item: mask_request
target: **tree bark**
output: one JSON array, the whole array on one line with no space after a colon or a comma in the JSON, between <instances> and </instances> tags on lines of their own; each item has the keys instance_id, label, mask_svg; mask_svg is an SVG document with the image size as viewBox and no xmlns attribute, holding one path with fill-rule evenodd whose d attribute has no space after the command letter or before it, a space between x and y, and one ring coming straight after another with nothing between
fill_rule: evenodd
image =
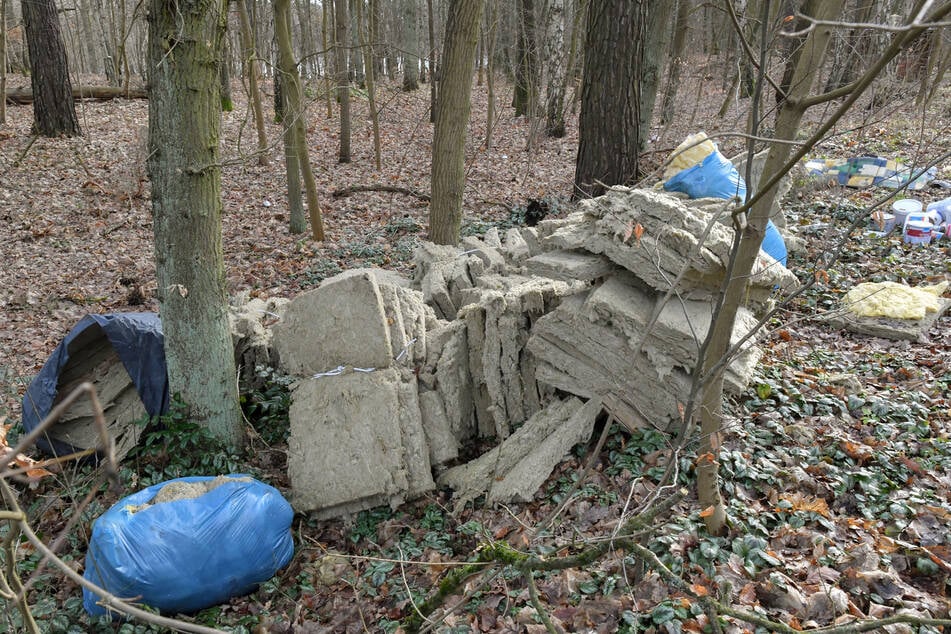
<instances>
[{"instance_id":1,"label":"tree bark","mask_svg":"<svg viewBox=\"0 0 951 634\"><path fill-rule=\"evenodd\" d=\"M430 122L435 124L436 118L436 112L438 101L438 89L437 84L439 77L436 66L437 62L437 57L435 31L435 19L433 7L433 0L427 0L427 10L429 47L428 62L428 73L430 85Z\"/></svg>"},{"instance_id":2,"label":"tree bark","mask_svg":"<svg viewBox=\"0 0 951 634\"><path fill-rule=\"evenodd\" d=\"M34 117L32 132L42 136L53 137L62 135L73 136L81 134L75 110L68 70L67 57L54 0L32 0L22 3L21 8L31 65L31 84L34 97L33 107Z\"/></svg>"},{"instance_id":3,"label":"tree bark","mask_svg":"<svg viewBox=\"0 0 951 634\"><path fill-rule=\"evenodd\" d=\"M405 92L417 90L419 86L419 61L418 48L419 44L418 27L418 0L401 0L401 34L403 65L403 75L402 90Z\"/></svg>"},{"instance_id":4,"label":"tree bark","mask_svg":"<svg viewBox=\"0 0 951 634\"><path fill-rule=\"evenodd\" d=\"M517 52L516 77L513 101L516 116L524 116L533 117L537 115L538 96L538 59L537 40L535 32L534 0L518 0L517 43Z\"/></svg>"},{"instance_id":5,"label":"tree bark","mask_svg":"<svg viewBox=\"0 0 951 634\"><path fill-rule=\"evenodd\" d=\"M493 143L493 132L495 120L496 101L495 84L495 53L498 29L498 0L488 0L489 9L487 19L488 24L487 47L487 75L486 79L487 91L487 111L485 145L487 149L491 148Z\"/></svg>"},{"instance_id":6,"label":"tree bark","mask_svg":"<svg viewBox=\"0 0 951 634\"><path fill-rule=\"evenodd\" d=\"M450 6L447 22L440 82L441 86L434 131L432 170L432 199L430 204L429 239L438 244L455 244L459 242L462 213L462 199L465 182L465 139L469 118L474 54L484 0L455 0Z\"/></svg>"},{"instance_id":7,"label":"tree bark","mask_svg":"<svg viewBox=\"0 0 951 634\"><path fill-rule=\"evenodd\" d=\"M227 36L222 39L222 61L219 65L220 103L223 112L230 112L234 110L234 104L231 92L231 79L229 65L227 61L230 55Z\"/></svg>"},{"instance_id":8,"label":"tree bark","mask_svg":"<svg viewBox=\"0 0 951 634\"><path fill-rule=\"evenodd\" d=\"M639 155L645 147L657 86L659 41L662 29L658 28L660 11L650 11L647 0L606 0L589 4L579 128L579 147L576 165L574 198L582 195L597 196L604 192L605 186L629 184L637 179Z\"/></svg>"},{"instance_id":9,"label":"tree bark","mask_svg":"<svg viewBox=\"0 0 951 634\"><path fill-rule=\"evenodd\" d=\"M670 53L668 57L667 78L661 109L661 123L665 125L673 119L676 98L680 84L681 72L686 62L684 54L688 31L688 20L691 8L691 0L679 0L678 4Z\"/></svg>"},{"instance_id":10,"label":"tree bark","mask_svg":"<svg viewBox=\"0 0 951 634\"><path fill-rule=\"evenodd\" d=\"M283 134L289 217L289 233L300 234L306 230L306 222L303 203L301 177L301 166L297 150L295 115L282 117ZM274 15L275 34L278 45L278 64L277 73L284 77L297 72L291 52L290 31L286 25L288 19L284 12L289 12L289 0L275 0L273 9ZM283 103L282 111L286 114L294 112L294 107L288 103L288 90L283 90L281 96ZM281 84L286 85L288 80L284 79Z\"/></svg>"},{"instance_id":11,"label":"tree bark","mask_svg":"<svg viewBox=\"0 0 951 634\"><path fill-rule=\"evenodd\" d=\"M380 34L380 25L382 14L382 8L380 0L369 0L369 34L373 56L373 61L374 77L381 81L386 78L386 70L384 62L386 45L381 39Z\"/></svg>"},{"instance_id":12,"label":"tree bark","mask_svg":"<svg viewBox=\"0 0 951 634\"><path fill-rule=\"evenodd\" d=\"M565 11L564 0L548 0L545 17L545 32L546 104L545 108L546 120L545 131L548 136L558 138L562 137L566 134L564 111L565 83L564 79L566 75L564 37L565 33Z\"/></svg>"},{"instance_id":13,"label":"tree bark","mask_svg":"<svg viewBox=\"0 0 951 634\"><path fill-rule=\"evenodd\" d=\"M381 157L382 151L378 112L376 104L376 99L372 49L369 44L368 34L369 30L369 23L364 24L363 5L362 1L358 0L356 4L357 12L355 23L359 34L359 44L363 52L363 59L367 97L373 135L374 157L374 164L377 171L381 171Z\"/></svg>"},{"instance_id":14,"label":"tree bark","mask_svg":"<svg viewBox=\"0 0 951 634\"><path fill-rule=\"evenodd\" d=\"M348 66L347 36L348 30L348 13L347 0L334 0L335 16L335 67L337 83L337 97L340 114L339 152L338 159L339 163L349 163L351 159L351 146L350 95L350 84Z\"/></svg>"},{"instance_id":15,"label":"tree bark","mask_svg":"<svg viewBox=\"0 0 951 634\"><path fill-rule=\"evenodd\" d=\"M287 165L289 188L294 180L290 173L292 163L296 163L304 184L313 237L317 241L324 240L324 231L322 215L317 196L317 189L310 162L306 139L305 113L302 88L297 62L294 58L291 35L290 0L274 0L275 33L278 44L279 72L283 79L284 95L286 101L285 134L285 152L293 155ZM291 233L303 232L303 218L297 218L292 221Z\"/></svg>"},{"instance_id":16,"label":"tree bark","mask_svg":"<svg viewBox=\"0 0 951 634\"><path fill-rule=\"evenodd\" d=\"M351 81L355 81L358 87L362 89L365 88L365 78L363 58L363 49L359 45L359 40L358 36L359 30L357 3L362 3L363 0L350 0L349 13L350 25L347 44L350 57L349 66L350 77Z\"/></svg>"},{"instance_id":17,"label":"tree bark","mask_svg":"<svg viewBox=\"0 0 951 634\"><path fill-rule=\"evenodd\" d=\"M331 85L330 51L328 31L332 18L331 12L329 8L329 2L325 0L321 6L322 13L321 28L322 41L324 64L324 80L325 98L327 118L332 120L333 114L332 102L333 100L333 93Z\"/></svg>"},{"instance_id":18,"label":"tree bark","mask_svg":"<svg viewBox=\"0 0 951 634\"><path fill-rule=\"evenodd\" d=\"M6 72L7 66L7 29L6 22L7 0L0 0L0 125L6 124L6 86L7 76Z\"/></svg>"},{"instance_id":19,"label":"tree bark","mask_svg":"<svg viewBox=\"0 0 951 634\"><path fill-rule=\"evenodd\" d=\"M225 0L151 0L148 10L150 86L149 113L149 171L152 184L157 290L161 310L170 388L190 405L192 415L215 437L231 447L243 446L245 439L234 372L235 364L229 323L221 235L221 180L219 154L220 119L218 72L227 14Z\"/></svg>"},{"instance_id":20,"label":"tree bark","mask_svg":"<svg viewBox=\"0 0 951 634\"><path fill-rule=\"evenodd\" d=\"M248 88L258 142L258 165L264 165L268 163L267 151L268 145L260 88L260 76L252 28L247 7L246 0L235 0L238 7L243 64L245 74L248 84Z\"/></svg>"}]
</instances>

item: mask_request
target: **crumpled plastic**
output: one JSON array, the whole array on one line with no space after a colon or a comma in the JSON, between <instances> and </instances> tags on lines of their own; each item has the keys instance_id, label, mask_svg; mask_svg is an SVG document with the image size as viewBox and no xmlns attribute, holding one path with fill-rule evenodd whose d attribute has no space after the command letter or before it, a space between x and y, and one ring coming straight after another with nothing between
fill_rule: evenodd
<instances>
[{"instance_id":1,"label":"crumpled plastic","mask_svg":"<svg viewBox=\"0 0 951 634\"><path fill-rule=\"evenodd\" d=\"M180 478L154 485L122 499L95 521L85 563L84 577L120 598L130 598L168 614L191 613L251 592L290 562L294 549L291 527L294 510L276 489L243 474L217 477L199 476ZM191 484L210 482L213 488L196 497L152 503L167 485L187 490ZM97 603L99 596L84 588L83 606L93 616L105 614L107 609Z\"/></svg>"},{"instance_id":2,"label":"crumpled plastic","mask_svg":"<svg viewBox=\"0 0 951 634\"><path fill-rule=\"evenodd\" d=\"M665 172L666 180L663 185L664 190L685 193L692 199L703 198L713 198L730 199L737 196L742 202L746 197L747 189L745 181L731 161L721 154L714 143L708 139L705 133L701 132L689 136L675 149ZM788 252L783 237L773 222L769 219L761 249L785 267L788 261Z\"/></svg>"},{"instance_id":3,"label":"crumpled plastic","mask_svg":"<svg viewBox=\"0 0 951 634\"><path fill-rule=\"evenodd\" d=\"M949 282L945 281L938 284L913 287L901 283L885 281L887 282L868 282L859 284L846 293L842 301L843 306L851 313L864 317L883 317L896 319L919 320L924 318L927 313L936 312L941 308L941 296L948 288Z\"/></svg>"},{"instance_id":4,"label":"crumpled plastic","mask_svg":"<svg viewBox=\"0 0 951 634\"><path fill-rule=\"evenodd\" d=\"M733 164L717 150L714 145L714 150L703 158L701 162L676 173L664 183L664 190L685 193L692 199L709 197L727 199L737 197L742 201L746 196L746 186L744 181Z\"/></svg>"},{"instance_id":5,"label":"crumpled plastic","mask_svg":"<svg viewBox=\"0 0 951 634\"><path fill-rule=\"evenodd\" d=\"M855 188L877 186L895 189L905 187L910 191L923 190L937 175L937 167L930 167L912 180L912 175L919 171L896 160L875 156L864 156L845 159L812 159L805 162L803 166L810 177L834 179L839 185Z\"/></svg>"}]
</instances>

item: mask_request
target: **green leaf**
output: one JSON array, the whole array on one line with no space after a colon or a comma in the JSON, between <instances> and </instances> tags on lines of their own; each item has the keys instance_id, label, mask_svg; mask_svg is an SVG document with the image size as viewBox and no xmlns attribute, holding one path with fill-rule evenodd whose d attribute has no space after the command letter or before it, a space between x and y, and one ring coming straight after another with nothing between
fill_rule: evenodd
<instances>
[{"instance_id":1,"label":"green leaf","mask_svg":"<svg viewBox=\"0 0 951 634\"><path fill-rule=\"evenodd\" d=\"M667 604L659 604L651 613L651 618L654 624L659 625L671 620L676 616L674 608Z\"/></svg>"},{"instance_id":2,"label":"green leaf","mask_svg":"<svg viewBox=\"0 0 951 634\"><path fill-rule=\"evenodd\" d=\"M699 547L701 553L707 560L715 560L720 552L720 549L718 545L710 541L701 541Z\"/></svg>"},{"instance_id":3,"label":"green leaf","mask_svg":"<svg viewBox=\"0 0 951 634\"><path fill-rule=\"evenodd\" d=\"M590 580L582 582L578 587L579 591L583 594L590 595L598 592L599 584L594 580Z\"/></svg>"}]
</instances>

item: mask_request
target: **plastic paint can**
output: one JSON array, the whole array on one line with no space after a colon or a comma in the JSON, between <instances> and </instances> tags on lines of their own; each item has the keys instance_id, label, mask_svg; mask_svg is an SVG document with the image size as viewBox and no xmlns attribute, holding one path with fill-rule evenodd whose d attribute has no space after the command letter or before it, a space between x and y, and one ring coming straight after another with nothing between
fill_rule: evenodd
<instances>
[{"instance_id":1,"label":"plastic paint can","mask_svg":"<svg viewBox=\"0 0 951 634\"><path fill-rule=\"evenodd\" d=\"M873 218L872 226L873 230L885 233L891 232L896 227L896 218L894 214L888 213L883 213L877 218Z\"/></svg>"},{"instance_id":2,"label":"plastic paint can","mask_svg":"<svg viewBox=\"0 0 951 634\"><path fill-rule=\"evenodd\" d=\"M920 213L923 207L921 200L909 199L896 200L892 205L892 210L895 216L896 226L904 226L906 220L909 215Z\"/></svg>"},{"instance_id":3,"label":"plastic paint can","mask_svg":"<svg viewBox=\"0 0 951 634\"><path fill-rule=\"evenodd\" d=\"M933 226L928 220L917 220L909 219L905 224L904 229L903 242L910 244L930 244L933 233Z\"/></svg>"}]
</instances>

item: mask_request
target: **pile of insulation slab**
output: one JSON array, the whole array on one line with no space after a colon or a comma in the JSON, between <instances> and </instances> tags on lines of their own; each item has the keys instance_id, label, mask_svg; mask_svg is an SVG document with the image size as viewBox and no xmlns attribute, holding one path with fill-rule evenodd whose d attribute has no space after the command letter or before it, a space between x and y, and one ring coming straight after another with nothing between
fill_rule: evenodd
<instances>
[{"instance_id":1,"label":"pile of insulation slab","mask_svg":"<svg viewBox=\"0 0 951 634\"><path fill-rule=\"evenodd\" d=\"M464 239L459 246L420 245L412 281L384 270L358 269L330 278L285 306L282 320L273 326L270 344L282 370L298 379L293 386L288 466L295 509L322 517L342 515L383 504L394 506L444 485L453 489L459 502L485 495L488 502L529 501L574 444L588 440L597 417L604 411L626 426L670 429L681 423L677 405L685 402L701 342L710 326L714 298L723 281L734 232L716 214L725 210L706 201L688 201L659 191L615 188L604 196L579 203L579 210L567 217ZM762 252L746 293L754 310L777 289L796 282L790 271ZM744 388L761 353L752 338L740 345L725 374L727 390ZM732 338L739 343L757 323L752 311L741 308ZM462 465L460 457L490 438L494 448Z\"/></svg>"}]
</instances>

